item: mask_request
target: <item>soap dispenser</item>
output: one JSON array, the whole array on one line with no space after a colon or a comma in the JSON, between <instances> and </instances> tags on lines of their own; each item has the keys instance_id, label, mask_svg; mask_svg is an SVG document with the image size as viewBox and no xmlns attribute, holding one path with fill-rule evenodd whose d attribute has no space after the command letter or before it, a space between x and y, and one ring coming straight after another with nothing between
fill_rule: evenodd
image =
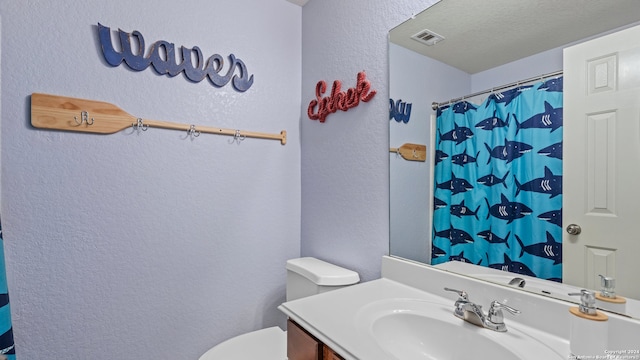
<instances>
[{"instance_id":1,"label":"soap dispenser","mask_svg":"<svg viewBox=\"0 0 640 360\"><path fill-rule=\"evenodd\" d=\"M589 358L594 359L598 356L604 356L608 341L608 316L597 310L595 306L595 296L594 292L584 289L579 293L570 293L571 296L580 295L580 306L569 308L570 314L570 349L572 354L578 358Z\"/></svg>"},{"instance_id":2,"label":"soap dispenser","mask_svg":"<svg viewBox=\"0 0 640 360\"><path fill-rule=\"evenodd\" d=\"M600 294L596 294L596 298L599 295L604 298L609 298L614 299L616 298L615 289L615 279L611 277L605 276L601 274L597 275L601 278L601 290Z\"/></svg>"},{"instance_id":3,"label":"soap dispenser","mask_svg":"<svg viewBox=\"0 0 640 360\"><path fill-rule=\"evenodd\" d=\"M601 282L601 291L595 295L597 300L609 303L606 308L611 310L621 312L625 311L626 298L618 296L615 292L615 279L611 277L605 276L600 274Z\"/></svg>"}]
</instances>

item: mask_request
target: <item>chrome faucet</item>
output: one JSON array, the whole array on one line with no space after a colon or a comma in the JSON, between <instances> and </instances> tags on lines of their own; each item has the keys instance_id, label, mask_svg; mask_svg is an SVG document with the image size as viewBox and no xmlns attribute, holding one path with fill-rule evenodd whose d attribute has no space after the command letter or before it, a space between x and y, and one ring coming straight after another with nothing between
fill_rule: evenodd
<instances>
[{"instance_id":1,"label":"chrome faucet","mask_svg":"<svg viewBox=\"0 0 640 360\"><path fill-rule=\"evenodd\" d=\"M514 277L508 284L512 286L517 286L521 288L524 288L526 281L522 278L518 277Z\"/></svg>"},{"instance_id":2,"label":"chrome faucet","mask_svg":"<svg viewBox=\"0 0 640 360\"><path fill-rule=\"evenodd\" d=\"M491 304L490 308L486 316L482 310L482 306L469 301L468 294L464 291L447 288L443 288L447 291L451 291L457 293L459 297L455 304L454 315L457 317L475 325L499 332L505 332L507 331L502 310L505 310L514 315L520 314L520 311L500 302L494 300Z\"/></svg>"}]
</instances>

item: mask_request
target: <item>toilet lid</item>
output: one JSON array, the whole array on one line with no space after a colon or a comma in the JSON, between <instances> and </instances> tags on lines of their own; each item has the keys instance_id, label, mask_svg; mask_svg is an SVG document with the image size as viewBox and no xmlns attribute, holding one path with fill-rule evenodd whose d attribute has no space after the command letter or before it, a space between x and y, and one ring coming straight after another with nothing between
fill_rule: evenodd
<instances>
[{"instance_id":1,"label":"toilet lid","mask_svg":"<svg viewBox=\"0 0 640 360\"><path fill-rule=\"evenodd\" d=\"M240 335L225 341L215 346L202 355L198 360L240 360L253 359L276 360L286 360L287 357L286 352L286 332L276 326Z\"/></svg>"}]
</instances>

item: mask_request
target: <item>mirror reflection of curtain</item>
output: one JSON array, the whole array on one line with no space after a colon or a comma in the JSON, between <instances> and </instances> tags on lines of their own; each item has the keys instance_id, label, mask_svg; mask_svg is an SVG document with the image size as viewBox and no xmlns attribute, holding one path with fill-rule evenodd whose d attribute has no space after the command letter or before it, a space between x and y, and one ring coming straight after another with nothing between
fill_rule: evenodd
<instances>
[{"instance_id":1,"label":"mirror reflection of curtain","mask_svg":"<svg viewBox=\"0 0 640 360\"><path fill-rule=\"evenodd\" d=\"M7 283L5 267L4 246L1 225L0 226L0 359L15 360L15 352L11 318Z\"/></svg>"},{"instance_id":2,"label":"mirror reflection of curtain","mask_svg":"<svg viewBox=\"0 0 640 360\"><path fill-rule=\"evenodd\" d=\"M456 260L561 282L562 272L562 100L562 77L490 95L480 106L464 101L438 109L434 177L434 199L432 264Z\"/></svg>"}]
</instances>

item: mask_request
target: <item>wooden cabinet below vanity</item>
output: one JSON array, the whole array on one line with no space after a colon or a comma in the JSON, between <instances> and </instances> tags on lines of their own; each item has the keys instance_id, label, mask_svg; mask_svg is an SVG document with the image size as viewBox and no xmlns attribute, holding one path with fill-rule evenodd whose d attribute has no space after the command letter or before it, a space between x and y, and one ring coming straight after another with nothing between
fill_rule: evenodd
<instances>
[{"instance_id":1,"label":"wooden cabinet below vanity","mask_svg":"<svg viewBox=\"0 0 640 360\"><path fill-rule=\"evenodd\" d=\"M326 345L323 345L323 360L344 360L344 358L340 356L336 353L330 348Z\"/></svg>"},{"instance_id":2,"label":"wooden cabinet below vanity","mask_svg":"<svg viewBox=\"0 0 640 360\"><path fill-rule=\"evenodd\" d=\"M287 325L287 352L288 360L345 360L337 354L330 348L314 337L292 320L288 320Z\"/></svg>"}]
</instances>

